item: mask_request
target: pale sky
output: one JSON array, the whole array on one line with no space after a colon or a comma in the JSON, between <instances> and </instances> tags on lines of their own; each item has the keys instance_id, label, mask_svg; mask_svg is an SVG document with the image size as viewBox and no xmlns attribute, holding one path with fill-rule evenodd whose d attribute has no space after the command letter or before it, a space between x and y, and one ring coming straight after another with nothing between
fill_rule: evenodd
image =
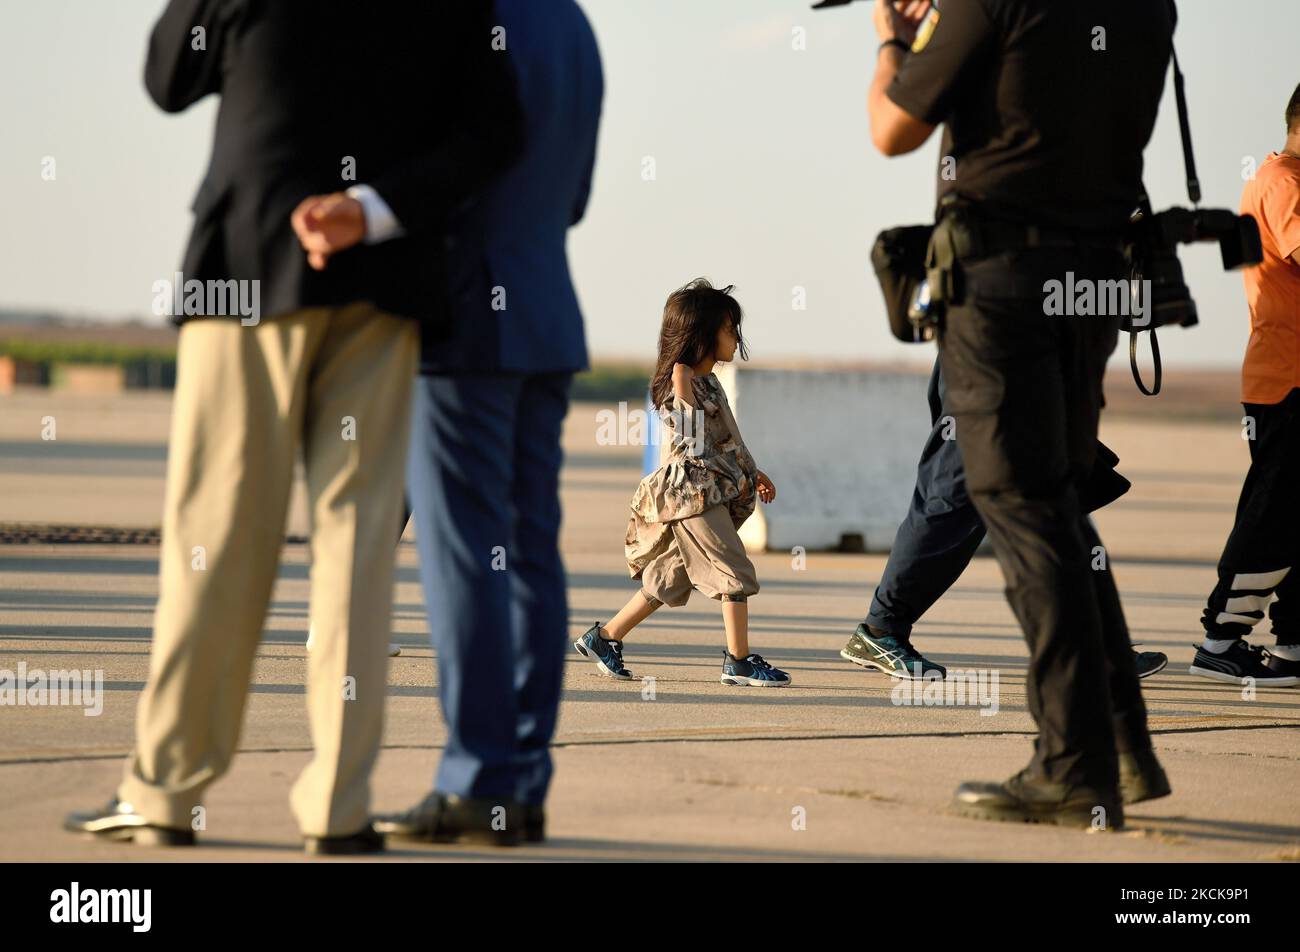
<instances>
[{"instance_id":1,"label":"pale sky","mask_svg":"<svg viewBox=\"0 0 1300 952\"><path fill-rule=\"evenodd\" d=\"M606 95L596 176L587 218L570 236L570 255L594 357L652 360L660 311L667 292L699 274L737 286L753 356L758 360L822 359L930 362L932 349L895 343L889 335L867 252L881 228L927 220L933 205L938 136L919 154L887 160L874 153L868 138L864 103L876 46L868 2L814 13L806 0L584 0L604 57ZM164 5L160 0L0 0L4 26L0 33L0 180L6 185L0 241L0 307L48 309L107 319L149 315L153 283L176 269L190 224L188 206L207 162L216 103L213 98L174 118L158 111L144 95L141 74L147 31ZM1282 145L1284 104L1300 78L1295 46L1300 33L1300 5L1293 0L1259 0L1248 5L1183 0L1176 42L1188 81L1192 126L1205 205L1238 208L1246 157L1258 159ZM1167 366L1239 365L1249 327L1239 273L1223 274L1214 245L1180 254L1202 318L1199 328L1162 332L1161 345ZM1171 80L1147 157L1147 183L1157 208L1187 203ZM806 288L807 310L792 310L792 288ZM44 158L55 158L56 180L41 179ZM806 50L791 48L794 28L806 29ZM645 182L641 168L653 156L657 179ZM429 56L438 56L438 38L429 37Z\"/></svg>"}]
</instances>

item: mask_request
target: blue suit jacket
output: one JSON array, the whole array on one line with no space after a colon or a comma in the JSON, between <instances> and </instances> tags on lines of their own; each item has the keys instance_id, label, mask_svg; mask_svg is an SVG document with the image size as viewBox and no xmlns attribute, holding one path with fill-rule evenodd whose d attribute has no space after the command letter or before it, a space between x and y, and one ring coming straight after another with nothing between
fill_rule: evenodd
<instances>
[{"instance_id":1,"label":"blue suit jacket","mask_svg":"<svg viewBox=\"0 0 1300 952\"><path fill-rule=\"evenodd\" d=\"M566 250L566 230L582 218L590 189L603 90L603 80L598 47L587 19L573 0L497 0L497 19L504 32L507 53L514 67L526 124L526 139L522 157L453 222L447 238L452 327L448 335L425 334L420 370L427 373L470 372L551 373L586 369L587 357L582 317L569 272Z\"/></svg>"}]
</instances>

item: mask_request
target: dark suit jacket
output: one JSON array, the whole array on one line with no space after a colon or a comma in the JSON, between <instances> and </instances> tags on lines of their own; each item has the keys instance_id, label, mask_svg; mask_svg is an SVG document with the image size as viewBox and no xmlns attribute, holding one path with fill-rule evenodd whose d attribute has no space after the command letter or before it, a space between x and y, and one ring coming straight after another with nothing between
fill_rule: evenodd
<instances>
[{"instance_id":1,"label":"dark suit jacket","mask_svg":"<svg viewBox=\"0 0 1300 952\"><path fill-rule=\"evenodd\" d=\"M566 232L584 213L591 184L603 90L600 56L590 25L574 0L497 0L497 14L517 76L526 122L526 145L521 159L486 189L484 196L452 225L448 259L455 317L450 338L425 338L421 363L423 372L494 371L535 373L577 371L587 366L582 316L570 277L566 251Z\"/></svg>"},{"instance_id":2,"label":"dark suit jacket","mask_svg":"<svg viewBox=\"0 0 1300 952\"><path fill-rule=\"evenodd\" d=\"M491 0L436 2L379 0L337 5L316 0L171 0L152 32L145 71L146 88L160 108L175 113L212 92L221 96L210 165L193 204L194 226L182 266L185 279L260 279L262 315L271 316L304 308L366 300L391 313L437 323L447 316L443 238L449 216L489 179L513 162L522 147L522 118L507 55L491 48L494 17ZM307 195L340 191L354 184L371 184L394 211L409 236L372 246L359 246L335 255L323 272L312 271L290 224L290 212Z\"/></svg>"}]
</instances>

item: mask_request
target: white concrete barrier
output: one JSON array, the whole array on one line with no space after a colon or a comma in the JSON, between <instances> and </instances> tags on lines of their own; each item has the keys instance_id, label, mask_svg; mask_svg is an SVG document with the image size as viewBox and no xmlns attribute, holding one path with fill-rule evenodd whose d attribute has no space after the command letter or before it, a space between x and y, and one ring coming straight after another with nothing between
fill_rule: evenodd
<instances>
[{"instance_id":1,"label":"white concrete barrier","mask_svg":"<svg viewBox=\"0 0 1300 952\"><path fill-rule=\"evenodd\" d=\"M752 369L734 364L717 368L743 436L759 467L769 475L777 487L777 500L770 505L758 504L757 511L740 530L749 551L805 549L809 551L861 545L869 552L888 552L911 498L919 456L930 428L926 393L929 375L901 372Z\"/></svg>"}]
</instances>

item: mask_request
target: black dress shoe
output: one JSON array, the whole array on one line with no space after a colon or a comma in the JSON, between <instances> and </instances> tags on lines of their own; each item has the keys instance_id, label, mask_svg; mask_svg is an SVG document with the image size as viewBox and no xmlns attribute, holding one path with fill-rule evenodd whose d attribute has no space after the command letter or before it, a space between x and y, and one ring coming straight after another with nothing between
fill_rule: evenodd
<instances>
[{"instance_id":1,"label":"black dress shoe","mask_svg":"<svg viewBox=\"0 0 1300 952\"><path fill-rule=\"evenodd\" d=\"M503 847L517 846L524 832L524 809L514 801L496 801L465 798L433 791L420 803L404 813L374 817L374 828L389 837L401 840L440 843L470 842Z\"/></svg>"},{"instance_id":2,"label":"black dress shoe","mask_svg":"<svg viewBox=\"0 0 1300 952\"><path fill-rule=\"evenodd\" d=\"M104 808L95 811L70 813L64 818L63 829L72 832L86 834L102 839L151 846L193 846L196 842L195 832L190 829L168 827L150 823L133 810L132 805L120 801L114 798Z\"/></svg>"},{"instance_id":3,"label":"black dress shoe","mask_svg":"<svg viewBox=\"0 0 1300 952\"><path fill-rule=\"evenodd\" d=\"M1119 754L1120 790L1124 804L1132 804L1167 796L1172 792L1167 776L1156 758L1153 750L1149 749L1144 751Z\"/></svg>"},{"instance_id":4,"label":"black dress shoe","mask_svg":"<svg viewBox=\"0 0 1300 952\"><path fill-rule=\"evenodd\" d=\"M371 825L367 826L355 834L332 836L304 836L304 849L308 854L319 855L357 855L383 852L385 848L385 837Z\"/></svg>"},{"instance_id":5,"label":"black dress shoe","mask_svg":"<svg viewBox=\"0 0 1300 952\"><path fill-rule=\"evenodd\" d=\"M1103 792L1087 786L1062 784L1028 779L1024 771L1003 783L966 782L959 786L954 797L953 808L962 815L990 820L1043 823L1075 827L1114 830L1122 828L1124 820L1122 806L1117 792ZM1101 815L1094 812L1100 807L1105 811Z\"/></svg>"},{"instance_id":6,"label":"black dress shoe","mask_svg":"<svg viewBox=\"0 0 1300 952\"><path fill-rule=\"evenodd\" d=\"M523 805L524 824L523 839L529 843L541 843L545 841L545 811L543 805Z\"/></svg>"}]
</instances>

